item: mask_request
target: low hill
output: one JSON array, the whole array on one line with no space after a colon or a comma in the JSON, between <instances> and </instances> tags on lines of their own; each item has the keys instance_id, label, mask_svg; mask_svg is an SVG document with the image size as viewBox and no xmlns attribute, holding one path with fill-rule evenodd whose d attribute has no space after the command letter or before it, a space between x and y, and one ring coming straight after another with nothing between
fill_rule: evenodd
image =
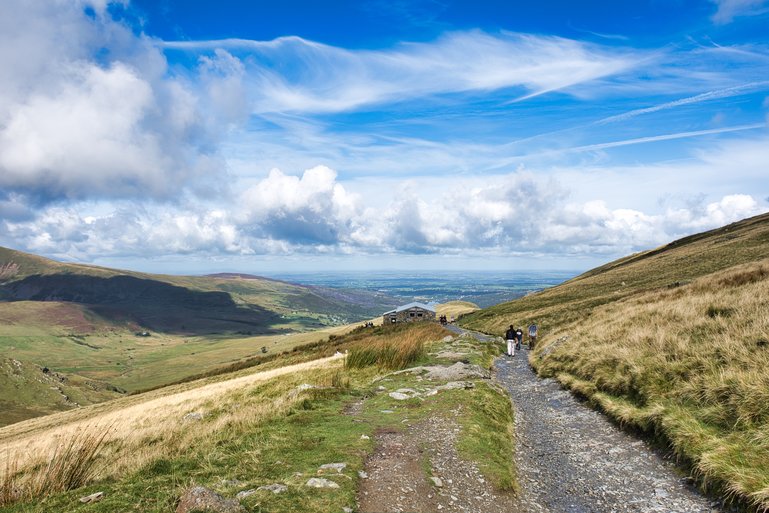
<instances>
[{"instance_id":1,"label":"low hill","mask_svg":"<svg viewBox=\"0 0 769 513\"><path fill-rule=\"evenodd\" d=\"M247 359L266 357L331 335L339 325L344 333L346 325L377 316L395 305L395 301L382 293L309 287L248 275L179 276L157 275L60 262L0 247L0 358L12 359L24 366L24 380L12 373L8 365L0 366L0 389L4 402L0 426L33 416L101 401L119 395L119 390L134 391L154 387ZM45 368L66 378L69 383L62 394L45 386L39 370ZM22 388L26 393L11 393Z\"/></svg>"},{"instance_id":2,"label":"low hill","mask_svg":"<svg viewBox=\"0 0 769 513\"><path fill-rule=\"evenodd\" d=\"M479 306L474 303L466 301L450 301L436 306L436 316L445 316L450 319L457 319L462 316L470 313L479 310Z\"/></svg>"},{"instance_id":3,"label":"low hill","mask_svg":"<svg viewBox=\"0 0 769 513\"><path fill-rule=\"evenodd\" d=\"M335 289L303 286L249 275L225 274L206 276L182 276L156 275L110 269L96 266L62 263L0 247L0 300L14 300L72 302L85 305L96 315L117 323L168 333L197 334L229 332L268 333L360 321L377 315L394 305L395 301L384 294L361 291L339 291Z\"/></svg>"},{"instance_id":4,"label":"low hill","mask_svg":"<svg viewBox=\"0 0 769 513\"><path fill-rule=\"evenodd\" d=\"M553 377L624 426L640 430L669 444L679 460L691 466L692 474L701 482L760 510L769 508L769 317L769 213L683 239L609 263L555 287L465 316L462 325L500 336L508 325L524 326L534 321L540 325L540 339L529 361L540 375Z\"/></svg>"}]
</instances>

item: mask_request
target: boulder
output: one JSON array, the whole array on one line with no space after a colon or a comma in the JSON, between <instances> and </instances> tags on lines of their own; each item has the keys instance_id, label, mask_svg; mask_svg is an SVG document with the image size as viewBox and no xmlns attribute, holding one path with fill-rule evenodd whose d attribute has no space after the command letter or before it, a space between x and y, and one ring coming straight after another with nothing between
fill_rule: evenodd
<instances>
[{"instance_id":1,"label":"boulder","mask_svg":"<svg viewBox=\"0 0 769 513\"><path fill-rule=\"evenodd\" d=\"M246 510L234 499L226 499L210 489L201 486L197 486L187 490L180 498L179 503L176 509L176 513L188 513L194 511L216 513L246 513Z\"/></svg>"}]
</instances>

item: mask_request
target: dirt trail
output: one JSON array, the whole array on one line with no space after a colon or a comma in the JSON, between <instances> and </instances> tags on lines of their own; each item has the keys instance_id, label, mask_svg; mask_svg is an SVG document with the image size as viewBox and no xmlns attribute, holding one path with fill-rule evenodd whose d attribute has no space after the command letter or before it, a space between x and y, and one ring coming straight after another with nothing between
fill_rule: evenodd
<instances>
[{"instance_id":1,"label":"dirt trail","mask_svg":"<svg viewBox=\"0 0 769 513\"><path fill-rule=\"evenodd\" d=\"M452 418L457 412L447 412L448 417L431 417L419 423L408 426L406 430L381 432L377 434L377 448L366 462L367 478L362 480L358 498L359 513L517 513L525 510L520 509L517 498L508 492L497 492L484 478L475 464L462 459L457 453L456 442L460 427Z\"/></svg>"}]
</instances>

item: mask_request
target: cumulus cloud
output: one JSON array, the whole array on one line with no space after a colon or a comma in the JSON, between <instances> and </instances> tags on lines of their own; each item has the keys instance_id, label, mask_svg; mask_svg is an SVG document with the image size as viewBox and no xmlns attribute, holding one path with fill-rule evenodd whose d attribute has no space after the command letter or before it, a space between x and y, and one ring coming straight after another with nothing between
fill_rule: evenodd
<instances>
[{"instance_id":1,"label":"cumulus cloud","mask_svg":"<svg viewBox=\"0 0 769 513\"><path fill-rule=\"evenodd\" d=\"M356 195L348 193L342 185L336 182L336 172L324 166L318 166L305 171L301 177L287 175L277 169L273 169L266 178L244 192L241 197L244 210L241 216L241 222L247 230L254 234L275 239L283 239L302 244L335 244L347 240L355 228L356 218L360 211L359 199Z\"/></svg>"},{"instance_id":2,"label":"cumulus cloud","mask_svg":"<svg viewBox=\"0 0 769 513\"><path fill-rule=\"evenodd\" d=\"M681 236L721 226L769 210L767 203L745 194L730 194L709 202L703 198L659 212L646 212L638 209L612 208L602 199L577 202L570 199L570 193L554 180L544 180L524 171L490 179L483 184L462 182L446 187L441 194L431 194L416 181L396 189L382 208L367 207L365 199L346 190L329 167L317 166L296 177L277 170L239 195L227 209L197 206L192 209L157 205L136 209L126 204L116 209L89 214L72 208L49 206L35 219L21 217L0 221L0 242L8 237L27 250L87 260L89 255L138 256L144 257L177 254L206 255L261 255L374 253L379 254L457 254L468 253L502 255L619 255L663 244Z\"/></svg>"},{"instance_id":3,"label":"cumulus cloud","mask_svg":"<svg viewBox=\"0 0 769 513\"><path fill-rule=\"evenodd\" d=\"M139 197L170 198L178 195L181 190L201 190L218 182L210 175L222 172L212 142L219 127L235 118L236 107L224 108L222 98L237 90L237 67L219 64L226 59L220 54L199 66L205 87L169 73L164 55L149 38L134 35L130 29L110 17L106 1L49 2L42 0L29 0L4 13L0 27L0 68L13 71L0 74L0 187L40 200Z\"/></svg>"}]
</instances>

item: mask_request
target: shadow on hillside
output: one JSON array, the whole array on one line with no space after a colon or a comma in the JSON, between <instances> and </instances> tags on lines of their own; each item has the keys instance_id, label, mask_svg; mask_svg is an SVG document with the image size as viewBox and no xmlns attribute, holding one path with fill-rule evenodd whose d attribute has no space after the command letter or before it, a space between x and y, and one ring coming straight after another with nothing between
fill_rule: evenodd
<instances>
[{"instance_id":1,"label":"shadow on hillside","mask_svg":"<svg viewBox=\"0 0 769 513\"><path fill-rule=\"evenodd\" d=\"M135 323L144 328L160 332L194 334L233 332L244 334L262 334L283 332L271 327L282 321L280 315L256 305L237 305L228 293L217 291L197 291L163 282L123 275L106 278L71 274L56 274L52 275L35 275L4 285L6 299L14 300L74 302L85 305L93 312L111 321L121 323Z\"/></svg>"}]
</instances>

